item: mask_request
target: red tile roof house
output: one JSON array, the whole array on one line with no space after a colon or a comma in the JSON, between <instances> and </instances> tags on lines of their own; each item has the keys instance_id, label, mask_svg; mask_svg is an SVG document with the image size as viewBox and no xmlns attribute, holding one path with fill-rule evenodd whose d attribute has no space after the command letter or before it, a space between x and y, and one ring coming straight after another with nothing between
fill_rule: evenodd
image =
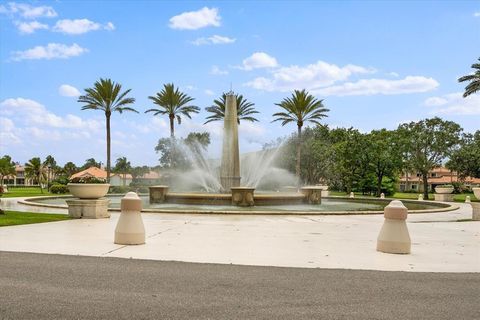
<instances>
[{"instance_id":1,"label":"red tile roof house","mask_svg":"<svg viewBox=\"0 0 480 320\"><path fill-rule=\"evenodd\" d=\"M453 172L444 167L438 167L429 172L428 181L429 191L433 192L435 187L439 185L447 184L451 184L455 182L459 182L463 184L468 187L473 187L480 186L480 179L476 178L466 177L464 181L460 180L456 172ZM408 173L408 175L403 174L399 180L399 191L403 192L407 191L414 192L423 192L423 183L421 174L413 173Z\"/></svg>"},{"instance_id":2,"label":"red tile roof house","mask_svg":"<svg viewBox=\"0 0 480 320\"><path fill-rule=\"evenodd\" d=\"M89 168L74 174L70 178L70 179L78 177L93 177L106 179L108 173L104 170L96 167L91 167ZM131 174L125 174L112 173L110 177L110 186L124 186L124 178L126 187L131 183L133 178Z\"/></svg>"}]
</instances>

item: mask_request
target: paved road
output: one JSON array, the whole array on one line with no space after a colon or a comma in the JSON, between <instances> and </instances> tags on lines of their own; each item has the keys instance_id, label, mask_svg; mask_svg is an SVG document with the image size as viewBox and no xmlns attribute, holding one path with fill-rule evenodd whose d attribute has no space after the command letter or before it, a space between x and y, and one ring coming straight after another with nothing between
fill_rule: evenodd
<instances>
[{"instance_id":1,"label":"paved road","mask_svg":"<svg viewBox=\"0 0 480 320\"><path fill-rule=\"evenodd\" d=\"M417 273L262 267L166 262L124 259L0 252L0 319L218 319L409 319L480 319L480 274Z\"/></svg>"}]
</instances>

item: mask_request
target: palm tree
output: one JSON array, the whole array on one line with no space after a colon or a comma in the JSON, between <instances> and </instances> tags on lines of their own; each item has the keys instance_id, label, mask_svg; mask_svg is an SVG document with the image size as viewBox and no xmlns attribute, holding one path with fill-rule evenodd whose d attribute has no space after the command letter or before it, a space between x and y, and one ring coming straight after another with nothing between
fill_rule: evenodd
<instances>
[{"instance_id":1,"label":"palm tree","mask_svg":"<svg viewBox=\"0 0 480 320\"><path fill-rule=\"evenodd\" d=\"M41 193L43 193L42 184L45 180L46 178L43 165L39 157L35 157L31 159L30 159L28 163L25 164L25 173L26 177L32 179L33 183L37 183L40 187L41 191Z\"/></svg>"},{"instance_id":2,"label":"palm tree","mask_svg":"<svg viewBox=\"0 0 480 320\"><path fill-rule=\"evenodd\" d=\"M4 178L4 177L9 176L15 176L16 172L15 168L15 163L12 161L10 156L6 155L1 158L0 159L0 187L3 186Z\"/></svg>"},{"instance_id":3,"label":"palm tree","mask_svg":"<svg viewBox=\"0 0 480 320\"><path fill-rule=\"evenodd\" d=\"M76 165L72 162L68 162L64 165L63 170L63 171L67 176L69 178L75 173L79 170Z\"/></svg>"},{"instance_id":4,"label":"palm tree","mask_svg":"<svg viewBox=\"0 0 480 320\"><path fill-rule=\"evenodd\" d=\"M131 170L132 168L130 163L127 159L126 157L121 157L116 160L116 165L114 169L114 171L118 173L123 175L123 186L126 186L126 176L127 172Z\"/></svg>"},{"instance_id":5,"label":"palm tree","mask_svg":"<svg viewBox=\"0 0 480 320\"><path fill-rule=\"evenodd\" d=\"M284 110L284 112L279 112L272 115L277 118L271 122L282 121L282 126L291 122L295 122L297 125L297 129L298 135L297 135L296 158L296 175L299 182L300 182L301 145L302 139L302 127L307 122L311 122L316 124L320 124L319 120L327 116L326 114L330 109L325 108L322 102L324 100L318 100L304 89L301 91L295 89L291 97L284 98L280 103L275 104Z\"/></svg>"},{"instance_id":6,"label":"palm tree","mask_svg":"<svg viewBox=\"0 0 480 320\"><path fill-rule=\"evenodd\" d=\"M43 167L47 169L47 187L48 191L50 187L49 185L51 180L52 181L55 177L57 169L57 165L56 161L53 156L49 155L48 155L43 163Z\"/></svg>"},{"instance_id":7,"label":"palm tree","mask_svg":"<svg viewBox=\"0 0 480 320\"><path fill-rule=\"evenodd\" d=\"M479 91L480 91L480 63L475 63L471 65L471 68L475 69L473 74L466 75L459 78L458 81L461 82L469 81L470 83L465 87L465 91L463 95L464 98ZM480 61L480 57L478 60Z\"/></svg>"},{"instance_id":8,"label":"palm tree","mask_svg":"<svg viewBox=\"0 0 480 320\"><path fill-rule=\"evenodd\" d=\"M254 107L254 103L250 102L241 95L236 95L237 113L237 121L240 125L240 120L244 120L254 122L259 120L251 115L259 113ZM219 121L224 119L225 113L226 99L226 95L227 94L223 93L220 99L214 100L214 104L211 106L204 109L213 114L206 118L207 120L204 124L214 121Z\"/></svg>"},{"instance_id":9,"label":"palm tree","mask_svg":"<svg viewBox=\"0 0 480 320\"><path fill-rule=\"evenodd\" d=\"M152 112L156 115L168 115L170 123L170 132L171 138L174 138L174 121L176 117L179 126L181 123L181 114L191 119L190 113L198 113L200 109L199 107L188 104L195 99L182 92L172 84L164 84L164 87L161 92L157 92L155 96L151 96L147 97L160 107L157 109L153 108L145 111L145 113Z\"/></svg>"},{"instance_id":10,"label":"palm tree","mask_svg":"<svg viewBox=\"0 0 480 320\"><path fill-rule=\"evenodd\" d=\"M136 99L132 98L126 97L131 90L131 89L121 92L122 85L114 82L110 79L104 79L100 78L100 80L95 82L94 87L85 89L86 94L79 97L78 102L86 104L82 108L82 110L90 109L95 110L100 110L104 112L106 118L107 162L107 180L109 183L110 176L111 164L110 153L111 155L110 119L113 112L123 113L123 111L130 111L138 113L136 110L126 106L134 103Z\"/></svg>"}]
</instances>

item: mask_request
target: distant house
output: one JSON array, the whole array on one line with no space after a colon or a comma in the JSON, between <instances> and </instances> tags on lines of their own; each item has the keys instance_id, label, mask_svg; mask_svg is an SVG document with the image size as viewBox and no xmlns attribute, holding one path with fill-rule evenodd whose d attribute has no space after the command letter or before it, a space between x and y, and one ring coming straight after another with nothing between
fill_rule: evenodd
<instances>
[{"instance_id":1,"label":"distant house","mask_svg":"<svg viewBox=\"0 0 480 320\"><path fill-rule=\"evenodd\" d=\"M106 171L97 167L92 166L84 170L74 174L69 179L80 177L93 177L106 179L107 175ZM124 186L124 174L113 173L110 177L110 186ZM132 174L125 174L125 185L128 186L132 181Z\"/></svg>"},{"instance_id":2,"label":"distant house","mask_svg":"<svg viewBox=\"0 0 480 320\"><path fill-rule=\"evenodd\" d=\"M433 191L436 186L446 184L450 184L458 182L463 183L467 187L471 187L480 186L480 179L468 177L463 181L460 180L456 172L451 171L444 167L438 167L429 172L428 177L428 187L429 191ZM417 173L408 173L407 175L403 174L399 180L399 190L402 192L408 191L413 192L423 192L423 182L421 174Z\"/></svg>"},{"instance_id":3,"label":"distant house","mask_svg":"<svg viewBox=\"0 0 480 320\"><path fill-rule=\"evenodd\" d=\"M3 182L3 183L7 185L11 185L15 186L22 185L28 186L32 185L32 182L28 179L26 179L25 174L25 167L19 164L15 164L15 175L9 175L4 177Z\"/></svg>"},{"instance_id":4,"label":"distant house","mask_svg":"<svg viewBox=\"0 0 480 320\"><path fill-rule=\"evenodd\" d=\"M162 177L160 173L153 171L151 171L135 179L138 184L143 185L154 185L160 183Z\"/></svg>"}]
</instances>

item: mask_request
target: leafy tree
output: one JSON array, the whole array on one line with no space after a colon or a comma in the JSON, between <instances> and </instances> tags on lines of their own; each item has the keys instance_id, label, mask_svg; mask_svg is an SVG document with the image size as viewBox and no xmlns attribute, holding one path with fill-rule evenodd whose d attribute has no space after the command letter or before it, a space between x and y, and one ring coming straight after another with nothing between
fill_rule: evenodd
<instances>
[{"instance_id":1,"label":"leafy tree","mask_svg":"<svg viewBox=\"0 0 480 320\"><path fill-rule=\"evenodd\" d=\"M463 76L458 79L459 82L469 82L465 88L465 93L464 91L463 97L465 98L472 94L476 93L480 91L480 63L475 63L471 65L471 68L474 69L473 73L468 75ZM480 57L478 60L480 61Z\"/></svg>"},{"instance_id":2,"label":"leafy tree","mask_svg":"<svg viewBox=\"0 0 480 320\"><path fill-rule=\"evenodd\" d=\"M123 175L123 186L126 186L126 176L129 171L131 171L132 168L130 163L127 159L126 157L121 157L116 160L116 164L113 170L115 172Z\"/></svg>"},{"instance_id":3,"label":"leafy tree","mask_svg":"<svg viewBox=\"0 0 480 320\"><path fill-rule=\"evenodd\" d=\"M188 168L188 160L183 153L181 149L177 144L179 143L176 139L170 138L160 138L155 149L156 152L160 154L159 162L162 169L183 169Z\"/></svg>"},{"instance_id":4,"label":"leafy tree","mask_svg":"<svg viewBox=\"0 0 480 320\"><path fill-rule=\"evenodd\" d=\"M396 175L401 170L402 161L400 149L398 146L397 137L394 131L389 131L385 129L371 131L371 132L367 137L370 144L369 152L371 152L372 168L376 177L377 192L376 193L378 197L382 191L382 184L385 177L389 178L391 180L395 179Z\"/></svg>"},{"instance_id":5,"label":"leafy tree","mask_svg":"<svg viewBox=\"0 0 480 320\"><path fill-rule=\"evenodd\" d=\"M0 160L0 187L2 186L4 181L4 177L9 176L14 176L16 175L15 164L12 160L10 156L6 155L4 155Z\"/></svg>"},{"instance_id":6,"label":"leafy tree","mask_svg":"<svg viewBox=\"0 0 480 320\"><path fill-rule=\"evenodd\" d=\"M275 104L285 111L272 114L276 118L271 122L280 121L283 126L293 121L297 126L297 137L296 160L296 176L300 181L301 159L302 127L307 122L311 122L318 125L320 120L325 117L329 109L325 108L323 104L323 100L318 100L312 95L305 90L300 91L295 89L291 97L285 98L279 103Z\"/></svg>"},{"instance_id":7,"label":"leafy tree","mask_svg":"<svg viewBox=\"0 0 480 320\"><path fill-rule=\"evenodd\" d=\"M480 178L480 130L477 130L474 135L467 134L463 140L460 149L456 150L451 156L447 163L447 167L451 170L456 171L460 177L460 178L464 179L467 177Z\"/></svg>"},{"instance_id":8,"label":"leafy tree","mask_svg":"<svg viewBox=\"0 0 480 320\"><path fill-rule=\"evenodd\" d=\"M407 155L408 159L412 168L421 174L424 188L424 198L428 200L428 173L436 167L440 166L445 158L451 155L459 144L461 135L463 129L456 122L445 121L437 117L423 120L417 122L411 122L400 125L397 130L401 143L405 149L403 153Z\"/></svg>"},{"instance_id":9,"label":"leafy tree","mask_svg":"<svg viewBox=\"0 0 480 320\"><path fill-rule=\"evenodd\" d=\"M254 114L260 113L253 108L255 104L249 101L243 97L243 95L236 94L237 116L237 121L239 125L241 120L253 122L259 121L254 116ZM215 100L212 106L205 108L205 110L213 114L206 118L207 120L204 124L214 121L219 121L223 120L225 116L226 99L226 95L224 92L220 98Z\"/></svg>"},{"instance_id":10,"label":"leafy tree","mask_svg":"<svg viewBox=\"0 0 480 320\"><path fill-rule=\"evenodd\" d=\"M194 147L198 145L205 149L207 148L210 143L210 133L208 132L192 132L188 134L188 135L183 141L186 145L190 147Z\"/></svg>"},{"instance_id":11,"label":"leafy tree","mask_svg":"<svg viewBox=\"0 0 480 320\"><path fill-rule=\"evenodd\" d=\"M201 108L188 104L195 99L182 92L172 84L165 84L163 89L154 96L147 97L154 102L153 103L159 106L157 109L153 108L145 111L145 113L153 112L154 115L168 115L170 123L170 130L171 138L175 137L174 121L176 117L179 126L181 123L181 115L185 116L191 120L191 113L198 113Z\"/></svg>"},{"instance_id":12,"label":"leafy tree","mask_svg":"<svg viewBox=\"0 0 480 320\"><path fill-rule=\"evenodd\" d=\"M147 166L136 166L131 169L132 180L135 181L140 177L150 172L150 168Z\"/></svg>"},{"instance_id":13,"label":"leafy tree","mask_svg":"<svg viewBox=\"0 0 480 320\"><path fill-rule=\"evenodd\" d=\"M41 189L41 193L43 193L42 183L45 181L46 177L44 168L41 161L39 157L35 157L31 159L30 159L28 163L25 164L25 172L26 178L32 179L33 183L37 183Z\"/></svg>"},{"instance_id":14,"label":"leafy tree","mask_svg":"<svg viewBox=\"0 0 480 320\"><path fill-rule=\"evenodd\" d=\"M104 79L100 78L100 80L95 82L94 87L85 89L86 94L79 97L78 102L83 103L82 111L88 109L95 110L100 110L104 112L106 120L107 159L107 182L109 181L111 168L111 153L110 120L112 113L115 112L123 113L124 111L139 112L134 109L126 106L135 103L135 98L125 97L130 93L131 89L121 92L122 88L121 84L113 82L111 79Z\"/></svg>"}]
</instances>

